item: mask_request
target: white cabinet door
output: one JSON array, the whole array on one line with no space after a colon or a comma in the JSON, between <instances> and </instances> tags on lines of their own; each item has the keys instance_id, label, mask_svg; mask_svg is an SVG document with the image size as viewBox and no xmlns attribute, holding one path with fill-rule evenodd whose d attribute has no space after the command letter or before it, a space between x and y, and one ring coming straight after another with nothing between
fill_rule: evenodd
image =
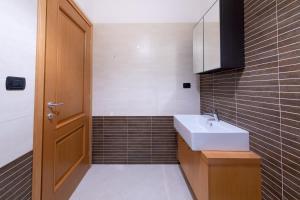
<instances>
[{"instance_id":1,"label":"white cabinet door","mask_svg":"<svg viewBox=\"0 0 300 200\"><path fill-rule=\"evenodd\" d=\"M194 30L193 37L193 72L196 73L200 73L204 71L203 65L204 63L203 56L204 58L203 47L203 40L204 40L203 36L204 30L203 28L204 24L202 19L196 26Z\"/></svg>"},{"instance_id":2,"label":"white cabinet door","mask_svg":"<svg viewBox=\"0 0 300 200\"><path fill-rule=\"evenodd\" d=\"M220 44L221 46L220 39L220 14L219 1L217 1L204 17L205 24L204 25L204 71L207 71L220 68L221 66L221 53Z\"/></svg>"}]
</instances>

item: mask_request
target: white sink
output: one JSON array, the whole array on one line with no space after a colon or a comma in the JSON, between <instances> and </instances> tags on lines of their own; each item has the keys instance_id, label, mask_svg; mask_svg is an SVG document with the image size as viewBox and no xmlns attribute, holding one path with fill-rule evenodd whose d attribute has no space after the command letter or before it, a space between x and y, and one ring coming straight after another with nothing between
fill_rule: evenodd
<instances>
[{"instance_id":1,"label":"white sink","mask_svg":"<svg viewBox=\"0 0 300 200\"><path fill-rule=\"evenodd\" d=\"M249 151L249 132L237 127L223 121L212 121L213 117L206 115L174 115L174 126L178 132L193 151L215 150L218 151Z\"/></svg>"}]
</instances>

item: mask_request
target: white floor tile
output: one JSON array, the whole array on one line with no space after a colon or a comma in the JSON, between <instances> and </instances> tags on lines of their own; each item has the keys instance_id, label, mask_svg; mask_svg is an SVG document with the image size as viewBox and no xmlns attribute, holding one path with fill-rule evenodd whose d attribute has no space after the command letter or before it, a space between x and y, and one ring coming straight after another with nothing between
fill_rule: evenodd
<instances>
[{"instance_id":1,"label":"white floor tile","mask_svg":"<svg viewBox=\"0 0 300 200\"><path fill-rule=\"evenodd\" d=\"M178 165L93 165L76 190L72 195L71 200L192 200L192 197L181 173Z\"/></svg>"}]
</instances>

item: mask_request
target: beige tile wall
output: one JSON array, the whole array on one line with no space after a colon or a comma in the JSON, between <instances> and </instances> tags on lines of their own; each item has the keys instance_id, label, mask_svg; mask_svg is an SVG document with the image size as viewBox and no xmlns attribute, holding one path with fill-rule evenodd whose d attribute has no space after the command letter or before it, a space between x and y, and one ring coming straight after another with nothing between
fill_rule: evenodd
<instances>
[{"instance_id":1,"label":"beige tile wall","mask_svg":"<svg viewBox=\"0 0 300 200\"><path fill-rule=\"evenodd\" d=\"M192 31L195 24L180 24L176 23L172 24L94 24L94 61L93 94L93 116L161 116L177 114L198 114L200 109L199 102L200 98L198 77L192 73ZM192 89L182 89L182 83L187 82L192 83Z\"/></svg>"}]
</instances>

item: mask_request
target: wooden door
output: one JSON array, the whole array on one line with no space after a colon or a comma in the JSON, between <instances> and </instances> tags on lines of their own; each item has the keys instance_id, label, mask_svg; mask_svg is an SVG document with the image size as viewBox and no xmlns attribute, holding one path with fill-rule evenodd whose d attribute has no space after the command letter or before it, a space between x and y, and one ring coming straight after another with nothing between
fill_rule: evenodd
<instances>
[{"instance_id":1,"label":"wooden door","mask_svg":"<svg viewBox=\"0 0 300 200\"><path fill-rule=\"evenodd\" d=\"M42 199L61 200L68 199L88 169L90 164L90 124L91 108L90 106L91 94L90 90L91 86L91 32L92 26L89 22L71 0L47 0L46 37L45 85L44 110L44 125L42 175Z\"/></svg>"}]
</instances>

